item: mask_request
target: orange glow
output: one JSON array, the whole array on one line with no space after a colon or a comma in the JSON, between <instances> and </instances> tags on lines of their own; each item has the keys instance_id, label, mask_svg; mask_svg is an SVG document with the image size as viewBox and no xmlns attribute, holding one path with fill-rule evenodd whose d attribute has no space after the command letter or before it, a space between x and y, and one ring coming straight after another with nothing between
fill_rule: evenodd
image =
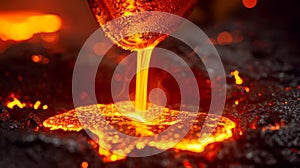
<instances>
[{"instance_id":1,"label":"orange glow","mask_svg":"<svg viewBox=\"0 0 300 168\"><path fill-rule=\"evenodd\" d=\"M54 130L61 129L67 131L79 131L83 129L79 120L78 121L79 113L77 112L88 114L89 118L86 118L79 117L83 120L92 128L97 128L102 124L101 121L91 120L90 118L94 118L96 119L100 111L107 120L102 123L108 123L113 126L121 132L131 136L145 137L146 136L155 136L170 126L181 121L176 121L176 117L169 117L172 116L177 116L180 111L173 110L159 106L149 104L154 110L152 114L147 115L156 115L154 113L163 113L153 120L143 123L130 120L125 113L131 111L128 106L132 102L118 102L118 108L123 112L119 112L114 104L110 104L106 105L102 104L80 107L75 110L71 110L59 115L54 116L49 118L43 122L44 127L50 128L50 130ZM233 136L232 130L236 127L235 123L228 119L229 118L213 115L208 115L205 113L198 113L198 115L194 122L193 126L189 132L173 149L195 152L202 152L208 144L222 141ZM99 154L104 157L104 160L108 162L124 159L126 154L129 154L134 148L143 149L148 146L163 150L169 148L169 144L172 144L179 135L175 134L170 134L168 138L160 140L162 141L150 141L140 142L135 145L133 144L126 147L127 148L119 149L124 156L119 156L114 154L109 151L114 149L99 149ZM120 136L106 135L106 133L91 129L90 131L99 137L115 137L113 138L105 138L106 143L120 144L119 145L124 147L124 141ZM207 127L214 129L210 137L200 137L199 133L205 120L211 123L219 120L215 129L214 124L208 124ZM190 112L183 112L187 115L190 115ZM122 129L123 127L129 128L131 129Z\"/></svg>"},{"instance_id":2,"label":"orange glow","mask_svg":"<svg viewBox=\"0 0 300 168\"><path fill-rule=\"evenodd\" d=\"M220 45L224 45L233 43L233 38L231 33L227 32L222 32L218 35L217 39L217 43Z\"/></svg>"},{"instance_id":3,"label":"orange glow","mask_svg":"<svg viewBox=\"0 0 300 168\"><path fill-rule=\"evenodd\" d=\"M232 77L233 75L235 79L235 83L238 85L239 85L243 84L243 80L239 75L239 71L237 70L233 71L231 73Z\"/></svg>"},{"instance_id":4,"label":"orange glow","mask_svg":"<svg viewBox=\"0 0 300 168\"><path fill-rule=\"evenodd\" d=\"M11 109L15 108L13 107L16 106L17 106L22 109L23 108L27 105L25 104L20 102L17 98L13 98L13 101L8 103L7 102L7 107Z\"/></svg>"},{"instance_id":5,"label":"orange glow","mask_svg":"<svg viewBox=\"0 0 300 168\"><path fill-rule=\"evenodd\" d=\"M184 162L183 160L183 164L185 168L193 168L191 164L188 160L185 160Z\"/></svg>"},{"instance_id":6,"label":"orange glow","mask_svg":"<svg viewBox=\"0 0 300 168\"><path fill-rule=\"evenodd\" d=\"M37 54L39 55L33 55L32 54L31 59L34 63L38 63L49 64L50 62L49 58L42 56L44 55Z\"/></svg>"},{"instance_id":7,"label":"orange glow","mask_svg":"<svg viewBox=\"0 0 300 168\"><path fill-rule=\"evenodd\" d=\"M96 19L99 24L103 29L108 37L116 44L126 50L136 51L137 50L143 48L156 46L159 42L163 41L167 36L159 33L147 32L131 35L128 37L126 37L119 41L115 39L120 35L119 31L115 31L116 27L112 25L108 25L107 22L123 16L128 16L125 24L131 24L131 22L146 22L150 24L156 24L152 20L133 18L130 17L130 15L138 12L149 11L157 11L175 14L181 16L185 16L188 12L197 1L195 0L184 1L182 0L154 0L150 1L134 0L96 0L89 0L90 6L92 7L92 11ZM170 33L179 25L175 24L169 27ZM102 10L104 12L98 12ZM162 25L156 25L158 27Z\"/></svg>"},{"instance_id":8,"label":"orange glow","mask_svg":"<svg viewBox=\"0 0 300 168\"><path fill-rule=\"evenodd\" d=\"M113 162L125 159L126 158L125 156L121 156L114 154L107 150L103 148L102 149L100 146L98 151L99 155L104 156L103 160L106 162Z\"/></svg>"},{"instance_id":9,"label":"orange glow","mask_svg":"<svg viewBox=\"0 0 300 168\"><path fill-rule=\"evenodd\" d=\"M40 107L41 103L41 101L36 101L36 102L33 107L34 107L35 111L36 110Z\"/></svg>"},{"instance_id":10,"label":"orange glow","mask_svg":"<svg viewBox=\"0 0 300 168\"><path fill-rule=\"evenodd\" d=\"M57 41L59 39L59 35L56 33L51 33L47 34L41 34L40 38L41 37L45 42L51 43Z\"/></svg>"},{"instance_id":11,"label":"orange glow","mask_svg":"<svg viewBox=\"0 0 300 168\"><path fill-rule=\"evenodd\" d=\"M242 2L245 7L250 9L253 8L257 5L257 0L242 0Z\"/></svg>"},{"instance_id":12,"label":"orange glow","mask_svg":"<svg viewBox=\"0 0 300 168\"><path fill-rule=\"evenodd\" d=\"M19 41L27 40L31 38L34 34L43 33L51 33L56 32L61 28L62 24L60 17L50 14L42 14L34 12L16 12L12 13L0 13L0 39L4 41L10 40Z\"/></svg>"},{"instance_id":13,"label":"orange glow","mask_svg":"<svg viewBox=\"0 0 300 168\"><path fill-rule=\"evenodd\" d=\"M42 56L40 55L32 55L31 59L32 59L33 62L38 63L42 61Z\"/></svg>"},{"instance_id":14,"label":"orange glow","mask_svg":"<svg viewBox=\"0 0 300 168\"><path fill-rule=\"evenodd\" d=\"M248 87L244 87L244 89L248 94L250 92L250 88Z\"/></svg>"},{"instance_id":15,"label":"orange glow","mask_svg":"<svg viewBox=\"0 0 300 168\"><path fill-rule=\"evenodd\" d=\"M268 126L263 128L264 132L266 130L274 130L272 131L276 130L279 130L280 128L280 124L277 123L273 126Z\"/></svg>"},{"instance_id":16,"label":"orange glow","mask_svg":"<svg viewBox=\"0 0 300 168\"><path fill-rule=\"evenodd\" d=\"M141 18L132 16L132 14L145 11L158 11L176 14L182 16L188 13L188 12L197 1L198 0L181 1L183 0L163 0L145 1L127 0L123 1L109 0L104 1L100 0L89 0L92 11L97 21L104 31L106 35L116 44L120 47L126 50L138 51L138 55L136 81L135 109L134 110L138 115L140 120L142 118L146 120L144 114L147 109L147 89L149 65L151 54L155 46L166 38L168 33L173 32L179 24L176 20L171 24L165 24L163 27L154 20L160 20L159 16L154 18L150 17ZM155 27L160 28L167 27L168 32L160 31L165 33L165 34L154 32L139 32L135 34L129 34L123 38L122 31L118 29L122 27L126 33L126 26L134 25L132 24L135 23L134 29L144 29L145 25L149 25L156 24ZM110 21L122 17L126 16L126 22L122 21L117 26L114 24L106 24ZM95 53L99 55L102 54L101 48L103 44L96 44L93 48Z\"/></svg>"},{"instance_id":17,"label":"orange glow","mask_svg":"<svg viewBox=\"0 0 300 168\"><path fill-rule=\"evenodd\" d=\"M47 110L48 109L48 105L43 105L43 108L42 106L43 110Z\"/></svg>"},{"instance_id":18,"label":"orange glow","mask_svg":"<svg viewBox=\"0 0 300 168\"><path fill-rule=\"evenodd\" d=\"M89 165L88 162L85 161L81 163L81 168L88 168Z\"/></svg>"},{"instance_id":19,"label":"orange glow","mask_svg":"<svg viewBox=\"0 0 300 168\"><path fill-rule=\"evenodd\" d=\"M284 126L284 121L279 122L281 123L275 123L275 125L271 125L267 126L262 129L264 131L269 130L273 130L274 131L278 130L282 127Z\"/></svg>"},{"instance_id":20,"label":"orange glow","mask_svg":"<svg viewBox=\"0 0 300 168\"><path fill-rule=\"evenodd\" d=\"M237 99L235 102L235 105L239 105L239 101Z\"/></svg>"}]
</instances>

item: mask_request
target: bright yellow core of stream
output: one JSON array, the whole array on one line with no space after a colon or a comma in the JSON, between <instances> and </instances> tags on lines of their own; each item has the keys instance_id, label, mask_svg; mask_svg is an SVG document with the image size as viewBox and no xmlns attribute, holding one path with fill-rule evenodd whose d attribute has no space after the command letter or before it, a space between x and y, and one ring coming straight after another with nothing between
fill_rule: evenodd
<instances>
[{"instance_id":1,"label":"bright yellow core of stream","mask_svg":"<svg viewBox=\"0 0 300 168\"><path fill-rule=\"evenodd\" d=\"M137 114L142 117L144 116L144 111L147 110L147 94L148 78L149 66L151 55L153 48L146 48L146 49L138 51L137 65L136 82L136 86L135 105Z\"/></svg>"}]
</instances>

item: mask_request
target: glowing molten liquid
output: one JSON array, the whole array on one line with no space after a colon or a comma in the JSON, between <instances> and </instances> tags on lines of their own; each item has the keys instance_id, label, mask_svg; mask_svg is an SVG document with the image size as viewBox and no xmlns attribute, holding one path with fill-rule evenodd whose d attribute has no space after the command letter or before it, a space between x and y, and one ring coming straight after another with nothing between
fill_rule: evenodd
<instances>
[{"instance_id":1,"label":"glowing molten liquid","mask_svg":"<svg viewBox=\"0 0 300 168\"><path fill-rule=\"evenodd\" d=\"M145 0L89 0L90 7L99 24L105 32L107 36L111 38L114 42L124 49L132 51L147 47L153 47L166 38L166 36L158 33L149 32L145 32L127 37L122 37L120 42L114 39L120 34L120 28L116 28L113 26L106 26L106 23L120 17L125 16L129 16L134 13L146 11L157 11L175 14L181 16L187 15L189 11L196 2L198 0L191 0L187 1L183 0ZM148 20L152 17L143 18L129 17L121 24L127 25L133 22L138 23L143 23L147 26L154 26L159 28L163 25L155 25L155 20ZM168 27L171 33L173 27Z\"/></svg>"},{"instance_id":2,"label":"glowing molten liquid","mask_svg":"<svg viewBox=\"0 0 300 168\"><path fill-rule=\"evenodd\" d=\"M165 150L173 146L168 145L176 141L179 135L177 130L180 130L183 125L188 122L184 120L177 120L177 118L179 111L170 109L152 104L148 104L151 110L148 111L147 115L155 115L160 114L158 118L148 122L138 122L127 118L126 112L132 111L131 102L117 102L118 110L115 104L111 104L105 105L101 104L81 107L50 118L44 121L43 125L53 130L62 129L66 131L81 131L84 127L88 129L99 138L99 144L101 143L110 144L108 149L99 148L99 154L103 156L105 161L109 162L124 159L126 155L135 150L136 149L142 150L146 147L152 147L161 150ZM228 118L215 115L208 115L205 113L198 113L196 117L195 121L191 121L193 124L190 130L178 144L172 148L175 149L194 152L202 152L208 144L215 142L219 142L229 138L232 136L232 129L235 128L235 123L228 119ZM133 142L128 145L129 140L125 137L121 137L107 130L110 126L127 135L139 137L153 137L152 141ZM158 139L157 135L176 124L176 127L172 128L169 134ZM202 136L200 133L203 127L210 128L212 131L210 136L209 132L203 132ZM195 115L188 112L183 112L184 116ZM105 120L99 120L99 115L104 116ZM121 153L125 156L121 156L112 153L113 152ZM100 128L108 131L99 131Z\"/></svg>"},{"instance_id":3,"label":"glowing molten liquid","mask_svg":"<svg viewBox=\"0 0 300 168\"><path fill-rule=\"evenodd\" d=\"M158 33L143 31L147 27L151 27L151 30L165 30L170 33L175 30L175 29L178 24L176 21L170 21L176 23L171 23L162 25L155 21L162 19L158 16L151 16L151 14L144 16L131 16L132 14L145 11L157 11L175 14L182 16L187 14L197 0L183 1L185 0L153 0L149 1L141 0L89 0L90 7L99 24L109 38L116 44L126 50L137 51L138 55L136 81L135 110L138 115L143 118L144 116L143 111L147 110L147 93L148 73L148 69L152 51L156 45L167 37L167 35ZM131 31L126 29L136 29L141 31L141 33L125 36L120 32L126 31L130 32ZM109 24L113 20L117 22L118 23ZM113 19L121 18L120 22Z\"/></svg>"},{"instance_id":4,"label":"glowing molten liquid","mask_svg":"<svg viewBox=\"0 0 300 168\"><path fill-rule=\"evenodd\" d=\"M180 15L184 15L197 0L186 1L180 0L154 0L150 1L138 0L89 0L92 9L100 25L108 36L117 44L124 49L130 50L138 52L138 58L136 80L136 90L135 107L131 107L132 102L117 102L118 109L114 103L106 105L102 104L81 107L50 118L44 121L43 125L53 130L60 129L67 131L79 131L84 128L90 131L99 138L99 144L109 144L107 150L100 147L99 154L103 156L105 161L115 161L123 158L136 149L141 150L147 147L152 147L161 150L165 150L174 147L170 144L176 143L180 135L175 133L188 123L186 120L177 120L177 117L181 112L156 105L147 102L147 89L149 64L153 48L167 36L149 32L147 32L120 38L119 29L110 25L106 26L107 22L121 16L128 16L133 13L143 11L162 11ZM214 115L208 115L204 113L198 113L195 121L190 121L193 125L188 133L174 148L181 150L186 150L194 152L200 152L204 150L205 146L211 143L222 141L231 137L233 128L235 128L235 124L227 118ZM114 132L108 131L111 126L117 130L129 136L146 137L151 136L153 141L146 140L141 142L135 141L128 144L130 140L120 136ZM132 22L140 22L144 25L151 24L151 21L147 21L147 18L137 18L129 17L129 20L123 20L126 24ZM159 138L158 135L168 128L172 128L169 135ZM211 128L212 133L209 137L210 132L204 132L204 134L200 135L203 126ZM186 116L196 115L189 112L182 112ZM112 152L121 153L123 156L114 155ZM159 116L152 120L145 120L154 116ZM103 120L99 119L99 115L105 118ZM114 39L122 39L120 42ZM154 25L159 27L160 25ZM217 121L217 127L215 127Z\"/></svg>"},{"instance_id":5,"label":"glowing molten liquid","mask_svg":"<svg viewBox=\"0 0 300 168\"><path fill-rule=\"evenodd\" d=\"M30 39L33 35L40 33L53 33L59 31L62 26L62 21L60 17L55 15L49 14L43 14L35 12L11 12L13 13L6 12L8 13L1 12L0 15L0 40L6 41L8 40L21 41Z\"/></svg>"},{"instance_id":6,"label":"glowing molten liquid","mask_svg":"<svg viewBox=\"0 0 300 168\"><path fill-rule=\"evenodd\" d=\"M135 105L137 114L144 118L143 111L147 110L147 90L148 78L149 66L152 50L153 52L153 48L146 48L148 49L138 51L137 66L136 82L136 86Z\"/></svg>"}]
</instances>

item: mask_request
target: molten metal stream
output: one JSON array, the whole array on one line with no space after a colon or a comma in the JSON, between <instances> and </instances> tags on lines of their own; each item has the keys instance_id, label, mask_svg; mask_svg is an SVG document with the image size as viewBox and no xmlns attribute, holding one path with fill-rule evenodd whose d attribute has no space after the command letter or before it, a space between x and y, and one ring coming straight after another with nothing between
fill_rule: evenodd
<instances>
[{"instance_id":1,"label":"molten metal stream","mask_svg":"<svg viewBox=\"0 0 300 168\"><path fill-rule=\"evenodd\" d=\"M144 118L145 115L143 114L146 109L147 111L147 94L148 78L149 66L152 50L153 52L153 48L151 47L152 48L147 48L143 50L139 50L138 52L137 65L136 84L135 106L136 108L137 115L138 115Z\"/></svg>"},{"instance_id":2,"label":"molten metal stream","mask_svg":"<svg viewBox=\"0 0 300 168\"><path fill-rule=\"evenodd\" d=\"M158 33L148 32L142 32L124 37L119 31L128 31L122 27L128 25L133 25L137 24L139 30L143 30L143 27L148 26L162 28L163 25L155 24L155 19L160 19L159 17L155 18L148 16L144 16L143 18L135 17L130 17L132 14L145 11L158 11L176 14L182 16L186 15L191 9L197 0L184 1L182 0L153 0L149 1L139 0L122 0L124 1L116 0L88 0L93 13L97 21L108 37L117 45L126 50L137 51L138 53L137 69L136 80L135 111L140 117L144 117L143 111L147 110L147 95L148 71L152 50L157 44L165 39L167 35ZM176 24L172 25L164 25L168 27L168 31L172 32L179 25ZM109 22L114 20L119 17L123 21L110 25Z\"/></svg>"},{"instance_id":3,"label":"molten metal stream","mask_svg":"<svg viewBox=\"0 0 300 168\"><path fill-rule=\"evenodd\" d=\"M177 116L181 112L152 104L147 102L147 91L149 64L153 49L158 43L166 38L166 35L148 32L143 33L121 38L121 42L116 40L120 33L116 27L106 25L106 23L121 16L128 16L133 13L144 11L161 11L180 15L184 16L197 0L186 1L180 0L155 0L151 1L133 0L118 1L116 0L89 0L93 12L98 22L108 36L117 44L124 49L138 52L136 80L136 85L135 106L133 110L130 101L117 103L118 109L114 103L106 105L102 104L81 107L50 118L44 121L43 125L53 130L60 129L67 131L79 131L83 129L89 129L92 133L98 137L98 144L109 144L109 149L99 148L99 154L104 156L104 161L114 161L122 159L136 149L141 150L146 147L150 147L162 150L169 149L177 140L180 135L175 133L177 130L181 130L182 126L187 124L188 120L177 120ZM211 143L225 140L232 136L232 129L236 126L233 122L227 118L203 113L198 113L195 121L189 121L194 123L189 133L173 148L181 150L186 150L194 152L199 152L203 151L206 145ZM151 141L147 140L140 141L128 143L130 139L120 137L115 133L108 131L107 124L113 127L117 130L129 136L146 137L151 136L155 140ZM158 135L169 127L173 129L171 134L159 139ZM202 135L199 135L203 127L210 127L213 133L209 136L210 132L206 132ZM141 22L146 18L140 20L137 18L129 17L126 23ZM190 116L194 114L188 112L183 112L185 116ZM105 120L99 120L100 114ZM119 156L113 153L120 153L124 156ZM138 123L136 120L143 121ZM159 116L154 119L153 116ZM159 27L160 25L154 25Z\"/></svg>"}]
</instances>

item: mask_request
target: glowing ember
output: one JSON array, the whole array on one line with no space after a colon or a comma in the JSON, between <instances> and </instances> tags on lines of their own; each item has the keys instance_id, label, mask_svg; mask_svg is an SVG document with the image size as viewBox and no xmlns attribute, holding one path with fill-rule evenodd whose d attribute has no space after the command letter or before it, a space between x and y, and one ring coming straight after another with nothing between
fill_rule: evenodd
<instances>
[{"instance_id":1,"label":"glowing ember","mask_svg":"<svg viewBox=\"0 0 300 168\"><path fill-rule=\"evenodd\" d=\"M88 162L84 161L83 163L82 161L81 168L88 168L88 164L89 166Z\"/></svg>"},{"instance_id":2,"label":"glowing ember","mask_svg":"<svg viewBox=\"0 0 300 168\"><path fill-rule=\"evenodd\" d=\"M18 98L13 98L13 101L9 102L8 102L6 106L11 109L12 109L16 106L20 107L18 108L23 108L27 105L25 103L21 103L20 100L16 99Z\"/></svg>"},{"instance_id":3,"label":"glowing ember","mask_svg":"<svg viewBox=\"0 0 300 168\"><path fill-rule=\"evenodd\" d=\"M222 32L218 35L217 39L217 43L221 45L224 45L233 43L233 38L231 33L227 32Z\"/></svg>"},{"instance_id":4,"label":"glowing ember","mask_svg":"<svg viewBox=\"0 0 300 168\"><path fill-rule=\"evenodd\" d=\"M109 151L108 151L105 149L100 147L98 153L102 156L104 156L103 160L106 162L112 162L125 159L126 157L127 156L122 156L114 154Z\"/></svg>"},{"instance_id":5,"label":"glowing ember","mask_svg":"<svg viewBox=\"0 0 300 168\"><path fill-rule=\"evenodd\" d=\"M47 110L48 109L48 105L43 105L43 108L42 106L43 110Z\"/></svg>"},{"instance_id":6,"label":"glowing ember","mask_svg":"<svg viewBox=\"0 0 300 168\"><path fill-rule=\"evenodd\" d=\"M37 110L41 108L44 110L47 110L48 109L48 105L44 104L43 106L42 103L40 100L34 102L34 103L32 102L27 100L26 102L20 102L22 101L17 98L21 97L17 95L17 97L14 93L10 93L12 94L10 95L8 100L4 100L5 103L7 108L12 109L16 106L21 109L26 107L27 108L32 108L33 110Z\"/></svg>"},{"instance_id":7,"label":"glowing ember","mask_svg":"<svg viewBox=\"0 0 300 168\"><path fill-rule=\"evenodd\" d=\"M279 122L281 123L275 123L275 125L269 125L261 129L264 131L269 130L273 130L274 131L278 130L285 125L284 122L284 121Z\"/></svg>"},{"instance_id":8,"label":"glowing ember","mask_svg":"<svg viewBox=\"0 0 300 168\"><path fill-rule=\"evenodd\" d=\"M38 54L39 55L33 55L31 56L31 60L35 63L39 63L48 64L50 62L49 58L46 57L42 55Z\"/></svg>"},{"instance_id":9,"label":"glowing ember","mask_svg":"<svg viewBox=\"0 0 300 168\"><path fill-rule=\"evenodd\" d=\"M192 168L192 167L191 163L187 160L183 161L183 164L185 168Z\"/></svg>"},{"instance_id":10,"label":"glowing ember","mask_svg":"<svg viewBox=\"0 0 300 168\"><path fill-rule=\"evenodd\" d=\"M34 107L35 111L36 110L40 107L41 103L41 101L36 101L36 102L33 107Z\"/></svg>"},{"instance_id":11,"label":"glowing ember","mask_svg":"<svg viewBox=\"0 0 300 168\"><path fill-rule=\"evenodd\" d=\"M32 55L32 57L31 57L33 62L37 63L42 61L42 56L40 55Z\"/></svg>"},{"instance_id":12,"label":"glowing ember","mask_svg":"<svg viewBox=\"0 0 300 168\"><path fill-rule=\"evenodd\" d=\"M216 45L216 44L219 45L225 45L238 44L242 42L243 42L244 38L240 30L234 30L236 31L229 32L225 31L221 32L216 36L218 37L211 37L210 39L210 43Z\"/></svg>"},{"instance_id":13,"label":"glowing ember","mask_svg":"<svg viewBox=\"0 0 300 168\"><path fill-rule=\"evenodd\" d=\"M257 0L242 0L242 2L245 7L251 9L249 8L254 8L257 4Z\"/></svg>"},{"instance_id":14,"label":"glowing ember","mask_svg":"<svg viewBox=\"0 0 300 168\"><path fill-rule=\"evenodd\" d=\"M117 145L124 147L122 153L125 155L130 153L135 149L142 149L146 147L154 147L161 150L167 149L169 144L175 141L175 140L179 135L175 134L170 135L164 139L160 139L160 141L140 142L135 145L133 144L128 146L124 146L125 139L121 139L120 136L99 132L97 128L106 128L103 125L108 123L119 131L127 135L141 137L152 136L160 133L176 123L182 122L176 120L179 111L169 109L151 104L147 105L151 107L152 111L146 114L152 115L156 113L160 114L159 117L145 123L135 121L128 118L126 113L133 109L128 109L130 102L121 102L117 104L120 111L117 110L116 105L112 104L104 105L102 104L80 107L75 110L71 110L67 112L50 118L44 121L43 125L53 130L62 129L66 131L79 131L83 129L78 118L79 117L87 124L86 126L91 132L99 137L105 137L105 143ZM225 117L221 117L214 115L208 115L204 113L198 113L196 120L193 122L193 126L189 132L174 148L180 150L185 150L193 152L202 152L208 144L215 142L219 142L229 138L232 136L232 130L235 126L234 122ZM100 148L98 153L103 156L106 161L113 161L123 159L123 156L119 156ZM204 140L200 134L204 120L208 121L207 127L214 129L211 136ZM101 116L105 117L106 121L100 121L98 120L101 110ZM216 128L214 128L214 122L219 121ZM183 112L187 115L192 115L188 112ZM89 117L82 118L81 114Z\"/></svg>"},{"instance_id":15,"label":"glowing ember","mask_svg":"<svg viewBox=\"0 0 300 168\"><path fill-rule=\"evenodd\" d=\"M50 14L43 14L31 12L16 12L12 13L0 13L0 39L4 41L10 40L19 41L27 40L31 38L34 34L43 33L51 33L56 32L60 29L62 25L62 21L61 20L58 16Z\"/></svg>"},{"instance_id":16,"label":"glowing ember","mask_svg":"<svg viewBox=\"0 0 300 168\"><path fill-rule=\"evenodd\" d=\"M248 93L250 92L250 88L248 87L244 87L245 92Z\"/></svg>"},{"instance_id":17,"label":"glowing ember","mask_svg":"<svg viewBox=\"0 0 300 168\"><path fill-rule=\"evenodd\" d=\"M230 75L234 76L235 80L235 82L238 86L239 85L243 84L243 79L239 76L239 72L240 71L236 70L230 73L232 74Z\"/></svg>"}]
</instances>

